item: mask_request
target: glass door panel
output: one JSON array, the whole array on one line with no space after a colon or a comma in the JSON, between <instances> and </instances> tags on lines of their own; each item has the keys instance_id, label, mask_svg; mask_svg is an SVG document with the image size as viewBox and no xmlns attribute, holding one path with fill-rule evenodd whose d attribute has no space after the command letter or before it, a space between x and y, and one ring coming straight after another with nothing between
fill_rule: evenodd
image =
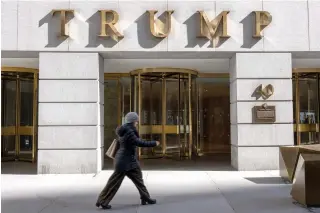
<instances>
[{"instance_id":1,"label":"glass door panel","mask_svg":"<svg viewBox=\"0 0 320 213\"><path fill-rule=\"evenodd\" d=\"M120 95L118 79L114 80L115 79L106 79L104 83L104 117L105 121L104 130L104 145L105 149L108 149L112 142L116 137L116 133L115 130L120 123L119 122L120 118L119 111L120 106L119 103L119 93Z\"/></svg>"},{"instance_id":2,"label":"glass door panel","mask_svg":"<svg viewBox=\"0 0 320 213\"><path fill-rule=\"evenodd\" d=\"M16 114L17 108L16 102L17 96L17 80L9 78L1 78L2 85L1 83L2 88L1 109L2 113L1 130L2 135L1 136L1 155L2 159L6 160L14 159L17 154L16 134L17 132L17 118Z\"/></svg>"},{"instance_id":3,"label":"glass door panel","mask_svg":"<svg viewBox=\"0 0 320 213\"><path fill-rule=\"evenodd\" d=\"M295 126L295 130L297 133L295 137L297 144L319 144L319 73L296 73L294 81L293 80L294 86L293 88L294 92L294 110L295 114L294 116Z\"/></svg>"},{"instance_id":4,"label":"glass door panel","mask_svg":"<svg viewBox=\"0 0 320 213\"><path fill-rule=\"evenodd\" d=\"M125 115L131 111L131 83L130 78L122 78L120 79L121 91L121 102L120 100L121 108L121 113L120 117L122 118L122 125L125 121L124 120Z\"/></svg>"},{"instance_id":5,"label":"glass door panel","mask_svg":"<svg viewBox=\"0 0 320 213\"><path fill-rule=\"evenodd\" d=\"M155 147L152 150L152 155L157 157L161 155L162 156L165 151L164 149L165 147L165 138L161 135L163 135L163 118L164 114L163 109L163 104L162 104L164 100L163 93L163 81L164 80L161 79L150 82L150 103L149 101L150 107L150 120L149 122L151 127L152 127L150 132L151 136L151 140L159 141L161 146Z\"/></svg>"},{"instance_id":6,"label":"glass door panel","mask_svg":"<svg viewBox=\"0 0 320 213\"><path fill-rule=\"evenodd\" d=\"M145 140L152 140L154 136L153 136L151 120L151 116L153 109L152 110L152 105L153 99L151 95L153 91L152 90L152 86L150 81L142 79L139 84L141 97L141 103L140 110L141 108L140 117L140 130L139 128L140 136ZM152 154L152 150L147 148L141 148L140 151L140 155L147 156L151 156Z\"/></svg>"},{"instance_id":7,"label":"glass door panel","mask_svg":"<svg viewBox=\"0 0 320 213\"><path fill-rule=\"evenodd\" d=\"M34 85L33 79L27 80L22 80L21 78L19 86L20 93L19 94L19 105L20 111L19 122L20 124L18 128L19 138L18 137L19 142L18 146L19 148L18 152L21 159L30 160L31 160L33 156L34 142L34 136L33 138L34 132L33 133L34 127L34 123L33 125L34 119L34 93L33 89Z\"/></svg>"},{"instance_id":8,"label":"glass door panel","mask_svg":"<svg viewBox=\"0 0 320 213\"><path fill-rule=\"evenodd\" d=\"M145 140L155 140L160 142L160 146L152 149L148 148L140 148L140 154L144 157L152 158L153 157L158 157L162 155L164 146L164 141L162 137L162 80L152 80L142 76L142 80L140 82L141 90L140 94L141 94L140 104L141 102L140 123L140 130L139 128L140 136Z\"/></svg>"},{"instance_id":9,"label":"glass door panel","mask_svg":"<svg viewBox=\"0 0 320 213\"><path fill-rule=\"evenodd\" d=\"M132 74L133 89L138 91L131 91L134 95L134 109L140 114L139 132L141 137L146 140L158 140L161 146L151 149L139 149L140 156L144 158L161 157L179 158L182 157L191 157L193 140L192 139L192 119L194 116L191 107L193 103L191 97L193 93L193 89L192 84L193 80L192 76L196 73L190 74L188 71L184 72L174 69L170 73L167 68L161 69L154 68L147 72L148 69L133 71Z\"/></svg>"},{"instance_id":10,"label":"glass door panel","mask_svg":"<svg viewBox=\"0 0 320 213\"><path fill-rule=\"evenodd\" d=\"M116 131L117 127L123 124L125 121L124 119L126 114L131 111L132 104L131 87L131 78L126 76L111 74L105 74L104 77L104 147L105 151L107 150L115 138L117 138Z\"/></svg>"},{"instance_id":11,"label":"glass door panel","mask_svg":"<svg viewBox=\"0 0 320 213\"><path fill-rule=\"evenodd\" d=\"M180 75L180 105L180 126L179 130L181 149L181 157L184 158L190 157L189 153L190 143L190 127L189 106L189 89L188 91L189 81L188 76Z\"/></svg>"},{"instance_id":12,"label":"glass door panel","mask_svg":"<svg viewBox=\"0 0 320 213\"><path fill-rule=\"evenodd\" d=\"M16 136L14 135L7 135L3 134L2 136L1 134L1 156L2 160L14 160L16 155Z\"/></svg>"},{"instance_id":13,"label":"glass door panel","mask_svg":"<svg viewBox=\"0 0 320 213\"><path fill-rule=\"evenodd\" d=\"M166 155L169 155L173 157L180 157L181 145L180 140L180 136L177 131L177 128L179 124L179 121L181 121L180 115L179 102L180 97L179 92L179 79L168 79L166 80L165 91L165 97L166 97L165 101L166 117L165 122L166 128L165 126L166 133L165 131L166 137L166 151L165 149Z\"/></svg>"},{"instance_id":14,"label":"glass door panel","mask_svg":"<svg viewBox=\"0 0 320 213\"><path fill-rule=\"evenodd\" d=\"M1 101L2 105L1 110L2 108L2 127L15 127L16 125L16 108L17 88L17 80L8 78L2 78L1 83L2 81L2 99Z\"/></svg>"},{"instance_id":15,"label":"glass door panel","mask_svg":"<svg viewBox=\"0 0 320 213\"><path fill-rule=\"evenodd\" d=\"M1 138L2 148L1 150L2 160L18 160L35 162L36 158L36 148L37 122L36 124L37 116L37 70L32 70L31 73L29 69L17 68L22 71L17 72L9 71L1 71L2 91L1 109L2 117L2 129Z\"/></svg>"},{"instance_id":16,"label":"glass door panel","mask_svg":"<svg viewBox=\"0 0 320 213\"><path fill-rule=\"evenodd\" d=\"M192 152L193 156L199 156L198 152L199 146L199 142L197 133L198 131L199 116L198 111L199 108L198 103L198 95L196 78L194 76L192 79L191 88L192 90L191 95L191 99L192 105L191 103L192 119L191 127L192 129L192 142L193 140L192 148Z\"/></svg>"}]
</instances>

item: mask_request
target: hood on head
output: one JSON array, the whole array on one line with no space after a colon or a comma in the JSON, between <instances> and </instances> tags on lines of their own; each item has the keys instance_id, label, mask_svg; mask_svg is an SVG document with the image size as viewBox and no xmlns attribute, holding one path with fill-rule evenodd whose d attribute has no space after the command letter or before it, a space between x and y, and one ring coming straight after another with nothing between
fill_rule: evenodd
<instances>
[{"instance_id":1,"label":"hood on head","mask_svg":"<svg viewBox=\"0 0 320 213\"><path fill-rule=\"evenodd\" d=\"M124 136L129 129L129 125L131 124L124 124L124 125L117 127L116 132L116 134L120 137Z\"/></svg>"}]
</instances>

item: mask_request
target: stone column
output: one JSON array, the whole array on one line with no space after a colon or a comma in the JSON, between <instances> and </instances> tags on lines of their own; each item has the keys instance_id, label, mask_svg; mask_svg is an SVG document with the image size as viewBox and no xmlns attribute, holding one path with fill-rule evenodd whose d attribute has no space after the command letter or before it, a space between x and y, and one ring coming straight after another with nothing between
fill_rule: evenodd
<instances>
[{"instance_id":1,"label":"stone column","mask_svg":"<svg viewBox=\"0 0 320 213\"><path fill-rule=\"evenodd\" d=\"M293 130L292 75L291 53L237 53L230 61L230 77L231 83L230 87L231 95L230 94L231 104L230 108L231 114L231 159L233 167L239 170L270 170L279 169L279 146L286 145L294 145L294 139ZM252 110L253 106L260 106L266 102L269 106L275 106L276 110L276 119L275 123L269 124L260 124L254 123L252 119L253 115ZM269 84L273 85L274 89L274 94L266 100L259 96L256 90L261 84L263 88Z\"/></svg>"},{"instance_id":2,"label":"stone column","mask_svg":"<svg viewBox=\"0 0 320 213\"><path fill-rule=\"evenodd\" d=\"M103 114L104 110L103 69L103 60L98 53L49 53L41 52L39 58L39 93L38 126L38 174L95 173L101 171L103 164L103 133L104 123Z\"/></svg>"}]
</instances>

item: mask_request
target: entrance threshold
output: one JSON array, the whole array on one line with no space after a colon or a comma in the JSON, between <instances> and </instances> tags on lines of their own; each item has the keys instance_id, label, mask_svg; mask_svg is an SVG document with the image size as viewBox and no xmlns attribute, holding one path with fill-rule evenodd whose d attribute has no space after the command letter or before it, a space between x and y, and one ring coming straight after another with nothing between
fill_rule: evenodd
<instances>
[{"instance_id":1,"label":"entrance threshold","mask_svg":"<svg viewBox=\"0 0 320 213\"><path fill-rule=\"evenodd\" d=\"M37 175L37 165L38 164L34 163L19 161L10 161L8 162L1 162L1 174L4 175Z\"/></svg>"},{"instance_id":2,"label":"entrance threshold","mask_svg":"<svg viewBox=\"0 0 320 213\"><path fill-rule=\"evenodd\" d=\"M170 158L146 159L140 159L140 163L142 170L149 171L236 171L231 165L231 154L216 154L209 156L204 156L197 158L185 160L178 160ZM105 158L103 170L113 170L113 159Z\"/></svg>"}]
</instances>

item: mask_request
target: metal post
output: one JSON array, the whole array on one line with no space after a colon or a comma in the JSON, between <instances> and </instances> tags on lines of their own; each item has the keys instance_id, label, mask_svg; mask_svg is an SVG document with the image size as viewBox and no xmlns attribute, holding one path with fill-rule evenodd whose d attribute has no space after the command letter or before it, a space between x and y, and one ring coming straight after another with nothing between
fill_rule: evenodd
<instances>
[{"instance_id":1,"label":"metal post","mask_svg":"<svg viewBox=\"0 0 320 213\"><path fill-rule=\"evenodd\" d=\"M34 73L33 78L34 82L33 80L33 128L32 145L32 161L34 164L35 160L35 151L37 150L36 148L36 144L37 136L36 138L37 132L37 109L38 85L38 77L37 73Z\"/></svg>"},{"instance_id":2,"label":"metal post","mask_svg":"<svg viewBox=\"0 0 320 213\"><path fill-rule=\"evenodd\" d=\"M193 140L192 135L192 110L191 93L191 88L192 90L191 81L191 75L189 72L188 79L188 88L189 104L189 108L188 106L189 110L189 158L191 158L192 153L192 149L193 143L192 145Z\"/></svg>"},{"instance_id":3,"label":"metal post","mask_svg":"<svg viewBox=\"0 0 320 213\"><path fill-rule=\"evenodd\" d=\"M122 119L121 108L122 108L121 105L121 87L120 80L118 77L117 82L117 90L118 96L117 94L118 100L117 115L117 124L120 125L121 125L121 117Z\"/></svg>"},{"instance_id":4,"label":"metal post","mask_svg":"<svg viewBox=\"0 0 320 213\"><path fill-rule=\"evenodd\" d=\"M318 133L318 137L317 142L320 143L320 125L319 127L320 123L320 81L319 83L320 79L320 75L318 72L317 77L317 113L318 111L317 115L317 119L316 130Z\"/></svg>"},{"instance_id":5,"label":"metal post","mask_svg":"<svg viewBox=\"0 0 320 213\"><path fill-rule=\"evenodd\" d=\"M297 145L300 145L301 143L301 134L299 128L300 130L300 103L299 86L299 73L297 73L295 74L296 82L296 127L297 141Z\"/></svg>"},{"instance_id":6,"label":"metal post","mask_svg":"<svg viewBox=\"0 0 320 213\"><path fill-rule=\"evenodd\" d=\"M165 127L166 123L166 91L166 81L163 76L162 79L162 145L163 143L162 149L163 147L162 152L163 156L167 155L166 154L166 146L167 148L166 139Z\"/></svg>"},{"instance_id":7,"label":"metal post","mask_svg":"<svg viewBox=\"0 0 320 213\"><path fill-rule=\"evenodd\" d=\"M20 100L21 102L20 95L20 82L19 75L17 75L16 86L16 145L15 149L16 153L16 157L19 158L20 152L20 113Z\"/></svg>"},{"instance_id":8,"label":"metal post","mask_svg":"<svg viewBox=\"0 0 320 213\"><path fill-rule=\"evenodd\" d=\"M139 71L138 76L138 97L139 95L138 100L138 107L139 113L138 111L140 118L139 124L138 126L140 132L141 129L141 115L142 117L141 112L142 108L141 103L142 105L141 94L142 94L141 87L141 75ZM139 148L139 159L141 156L141 148Z\"/></svg>"},{"instance_id":9,"label":"metal post","mask_svg":"<svg viewBox=\"0 0 320 213\"><path fill-rule=\"evenodd\" d=\"M178 88L179 86L178 91L178 115L177 122L178 130L178 134L179 150L179 157L181 160L181 148L182 150L181 141L181 134L180 136L181 132L180 115L181 114L180 109L181 93L180 95L181 91L181 83L180 72L178 75Z\"/></svg>"}]
</instances>

